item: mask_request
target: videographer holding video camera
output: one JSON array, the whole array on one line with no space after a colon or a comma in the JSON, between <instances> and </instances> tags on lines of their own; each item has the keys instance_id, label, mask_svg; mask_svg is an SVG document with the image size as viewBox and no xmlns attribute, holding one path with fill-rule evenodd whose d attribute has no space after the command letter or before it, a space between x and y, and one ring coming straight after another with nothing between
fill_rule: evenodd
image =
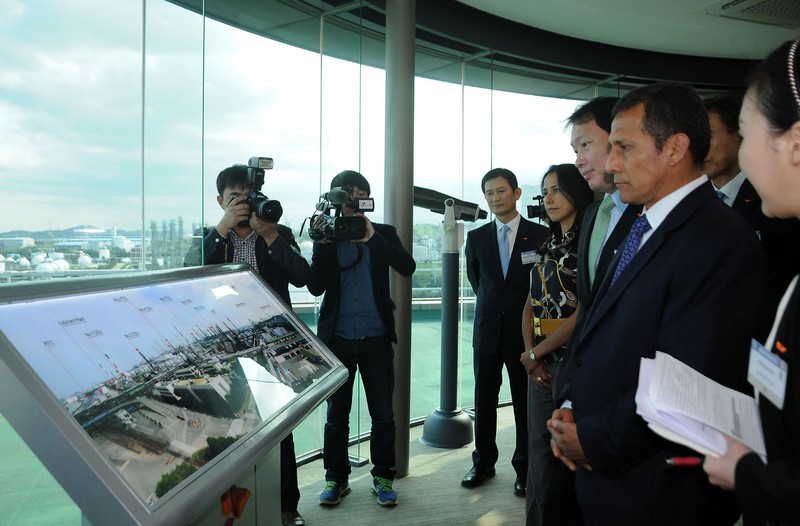
<instances>
[{"instance_id":1,"label":"videographer holding video camera","mask_svg":"<svg viewBox=\"0 0 800 526\"><path fill-rule=\"evenodd\" d=\"M415 271L416 265L412 257L404 248L394 227L373 222L351 207L361 208L359 200L368 200L371 185L360 173L348 169L333 177L331 191L323 195L323 205L317 208L317 212L327 212L329 203L342 201L340 190L348 194L344 204L334 205L337 210L334 219L324 213L314 214L310 234L315 240L308 289L315 296L325 294L320 310L317 333L319 337L348 369L350 378L328 400L323 452L326 485L320 496L320 505L336 506L350 491L348 480L351 469L348 456L349 418L356 370L360 369L371 420L370 457L374 466L372 470L372 490L381 506L397 505L397 495L392 485L395 475L395 427L392 407L394 382L393 355L392 343L397 341L394 326L394 305L389 294L389 267L394 268L400 275L409 276Z\"/></svg>"},{"instance_id":2,"label":"videographer holding video camera","mask_svg":"<svg viewBox=\"0 0 800 526\"><path fill-rule=\"evenodd\" d=\"M309 276L310 266L302 256L291 229L278 223L283 211L279 202L266 197L261 191L264 180L264 171L273 167L273 159L264 157L252 157L247 166L239 164L227 168L219 173L216 182L218 192L217 201L224 213L216 227L208 229L196 237L184 261L185 266L238 262L247 262L290 307L289 283L297 287L305 286ZM292 433L281 442L281 513L283 526L303 526L305 522L297 511L300 494L298 486L296 460Z\"/></svg>"}]
</instances>

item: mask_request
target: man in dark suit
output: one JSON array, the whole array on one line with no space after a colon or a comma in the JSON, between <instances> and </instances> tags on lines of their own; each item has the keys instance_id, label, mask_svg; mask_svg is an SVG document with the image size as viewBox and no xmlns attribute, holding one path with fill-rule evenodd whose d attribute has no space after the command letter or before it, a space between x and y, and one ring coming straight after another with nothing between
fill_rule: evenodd
<instances>
[{"instance_id":1,"label":"man in dark suit","mask_svg":"<svg viewBox=\"0 0 800 526\"><path fill-rule=\"evenodd\" d=\"M559 393L563 390L564 382L569 373L571 350L569 346L556 366L531 359L551 353L568 341L575 328L580 326L593 299L595 286L605 274L616 249L626 237L631 226L641 211L641 205L628 205L621 200L612 175L607 173L605 168L609 147L608 135L611 129L612 111L618 99L604 96L593 99L579 106L567 120L571 130L571 145L576 155L575 164L593 191L603 195L602 199L594 202L585 211L579 233L577 285L579 308L565 323L534 348L525 350L520 357L530 376L529 391L532 402L534 389L547 388L547 379L554 367L559 368L558 374L549 379L555 383L552 393ZM533 452L533 443L544 429L544 422L529 422L529 463L526 502L526 525L533 526L544 524L556 524L564 526L580 524L580 510L574 488L575 474L553 458L549 451ZM602 206L602 210L598 221L598 211Z\"/></svg>"},{"instance_id":2,"label":"man in dark suit","mask_svg":"<svg viewBox=\"0 0 800 526\"><path fill-rule=\"evenodd\" d=\"M527 471L527 379L525 371L519 361L519 356L524 347L520 327L522 311L527 296L531 269L536 257L536 250L545 240L548 229L524 219L517 211L516 206L522 192L512 171L502 168L494 168L482 178L481 187L489 207L496 220L468 233L465 251L467 275L476 297L473 338L475 385L475 449L472 456L473 465L460 483L465 487L476 487L495 474L495 467L499 454L496 443L497 407L504 364L508 375L516 426L516 444L511 463L516 473L514 493L519 496L525 495Z\"/></svg>"},{"instance_id":3,"label":"man in dark suit","mask_svg":"<svg viewBox=\"0 0 800 526\"><path fill-rule=\"evenodd\" d=\"M763 283L764 263L756 236L746 222L719 200L701 170L709 145L708 119L699 97L686 84L658 83L628 92L615 106L610 139L612 147L607 163L624 202L644 204L642 215L634 222L623 249L617 252L579 331L574 335L575 359L565 392L572 406L556 410L550 422L554 453L577 472L576 487L585 524L680 524L685 525L734 524L739 514L732 496L715 489L696 471L669 472L664 469L666 458L691 454L689 450L656 436L636 413L635 394L641 357L652 358L657 350L668 353L721 384L744 390L750 337Z\"/></svg>"},{"instance_id":4,"label":"man in dark suit","mask_svg":"<svg viewBox=\"0 0 800 526\"><path fill-rule=\"evenodd\" d=\"M754 338L764 344L771 328L778 305L790 281L800 270L800 221L796 218L783 219L766 217L761 209L761 199L740 168L738 160L738 153L741 142L738 119L742 101L742 96L726 95L707 98L703 102L708 114L711 131L710 149L704 165L704 170L722 200L745 218L756 231L767 261L767 279L764 300L757 316Z\"/></svg>"},{"instance_id":5,"label":"man in dark suit","mask_svg":"<svg viewBox=\"0 0 800 526\"><path fill-rule=\"evenodd\" d=\"M351 469L348 455L349 421L356 370L360 370L372 425L370 440L370 455L373 465L372 491L381 506L397 505L398 498L393 486L395 475L395 425L393 415L393 399L394 377L392 343L397 341L394 320L394 305L390 297L389 282L390 267L403 276L410 276L416 268L413 258L404 248L394 226L374 223L360 213L366 223L366 237L352 241L321 239L314 244L308 290L315 296L325 294L320 310L317 335L349 370L348 381L329 398L324 434L323 455L326 485L319 498L322 505L335 506L350 492L348 480ZM330 187L346 189L352 199L369 197L370 187L365 177L358 172L347 170L334 177ZM353 216L357 212L345 205L342 210L343 216Z\"/></svg>"},{"instance_id":6,"label":"man in dark suit","mask_svg":"<svg viewBox=\"0 0 800 526\"><path fill-rule=\"evenodd\" d=\"M216 181L218 192L217 202L225 212L216 227L207 229L197 235L184 259L184 266L238 262L247 262L290 307L289 283L299 288L305 286L310 270L307 261L303 258L290 228L273 222L260 219L250 208L246 201L250 189L248 181L248 166L234 165L220 172ZM293 437L291 433L281 442L280 451L281 507L282 525L287 526L302 526L306 523L297 510L300 497Z\"/></svg>"}]
</instances>

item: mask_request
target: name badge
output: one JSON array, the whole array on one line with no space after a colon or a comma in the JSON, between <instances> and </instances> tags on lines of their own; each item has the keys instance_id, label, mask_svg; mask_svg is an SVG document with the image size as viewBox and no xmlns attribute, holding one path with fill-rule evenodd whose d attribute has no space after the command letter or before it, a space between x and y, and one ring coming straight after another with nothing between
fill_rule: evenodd
<instances>
[{"instance_id":1,"label":"name badge","mask_svg":"<svg viewBox=\"0 0 800 526\"><path fill-rule=\"evenodd\" d=\"M783 409L788 373L788 364L777 355L768 351L756 340L752 339L748 370L748 380L755 389L769 400L779 409Z\"/></svg>"},{"instance_id":2,"label":"name badge","mask_svg":"<svg viewBox=\"0 0 800 526\"><path fill-rule=\"evenodd\" d=\"M527 251L521 253L521 260L523 265L534 264L538 262L542 256L535 251Z\"/></svg>"}]
</instances>

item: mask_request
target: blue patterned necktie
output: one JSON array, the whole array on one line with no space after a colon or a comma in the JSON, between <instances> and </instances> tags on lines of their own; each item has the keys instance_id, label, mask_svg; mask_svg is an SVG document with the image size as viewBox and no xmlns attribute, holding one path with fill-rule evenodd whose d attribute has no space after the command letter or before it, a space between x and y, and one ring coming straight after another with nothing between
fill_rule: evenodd
<instances>
[{"instance_id":1,"label":"blue patterned necktie","mask_svg":"<svg viewBox=\"0 0 800 526\"><path fill-rule=\"evenodd\" d=\"M611 210L616 205L610 195L606 195L600 205L597 212L589 243L587 264L588 264L590 284L594 283L598 256L603 245L610 224Z\"/></svg>"},{"instance_id":2,"label":"blue patterned necktie","mask_svg":"<svg viewBox=\"0 0 800 526\"><path fill-rule=\"evenodd\" d=\"M626 242L622 255L619 261L611 282L610 287L614 284L622 272L634 257L641 243L642 238L645 233L652 228L645 215L641 215L634 223L628 236Z\"/></svg>"},{"instance_id":3,"label":"blue patterned necktie","mask_svg":"<svg viewBox=\"0 0 800 526\"><path fill-rule=\"evenodd\" d=\"M500 230L501 235L498 244L501 265L504 278L506 277L509 264L509 250L508 233L511 228L507 225L503 225Z\"/></svg>"}]
</instances>

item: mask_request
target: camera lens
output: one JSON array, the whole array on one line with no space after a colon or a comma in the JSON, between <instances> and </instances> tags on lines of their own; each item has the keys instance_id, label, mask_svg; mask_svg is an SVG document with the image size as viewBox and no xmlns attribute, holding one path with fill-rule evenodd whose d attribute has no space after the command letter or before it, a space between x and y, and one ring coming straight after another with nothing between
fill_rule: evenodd
<instances>
[{"instance_id":1,"label":"camera lens","mask_svg":"<svg viewBox=\"0 0 800 526\"><path fill-rule=\"evenodd\" d=\"M279 201L270 199L260 192L255 191L251 191L248 196L247 203L249 205L251 212L255 213L258 218L264 221L275 223L278 222L283 213L282 207Z\"/></svg>"},{"instance_id":2,"label":"camera lens","mask_svg":"<svg viewBox=\"0 0 800 526\"><path fill-rule=\"evenodd\" d=\"M256 214L256 216L265 221L271 222L275 223L279 221L282 215L283 211L280 201L262 198L254 202L253 210Z\"/></svg>"}]
</instances>

